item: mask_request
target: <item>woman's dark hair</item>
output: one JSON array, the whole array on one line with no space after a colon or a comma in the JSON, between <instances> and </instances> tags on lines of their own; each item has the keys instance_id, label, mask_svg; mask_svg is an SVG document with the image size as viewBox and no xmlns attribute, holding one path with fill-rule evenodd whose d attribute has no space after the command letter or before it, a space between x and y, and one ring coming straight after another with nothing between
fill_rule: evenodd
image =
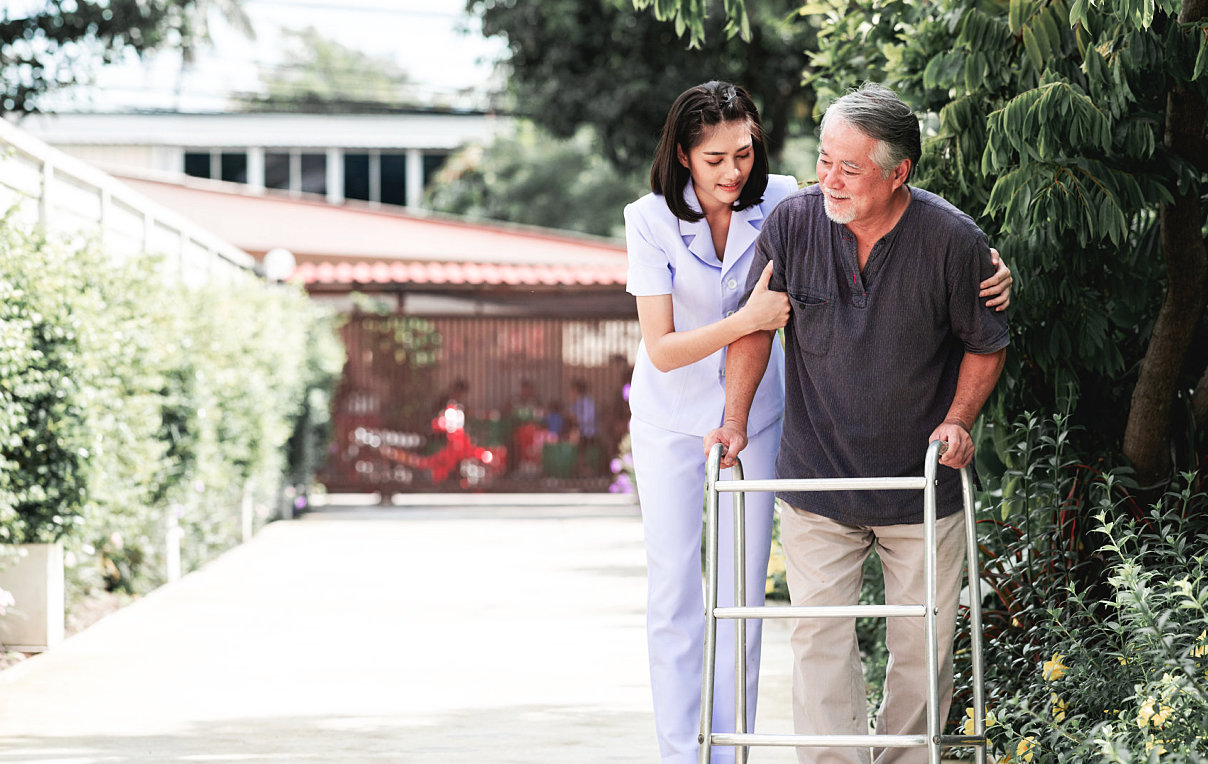
<instances>
[{"instance_id":1,"label":"woman's dark hair","mask_svg":"<svg viewBox=\"0 0 1208 764\"><path fill-rule=\"evenodd\" d=\"M687 154L702 141L706 132L720 124L730 122L745 122L750 128L754 158L752 169L733 209L742 210L760 202L767 185L769 170L767 152L758 110L747 91L739 86L718 80L691 87L680 95L669 110L651 169L650 182L652 191L663 195L670 210L678 218L694 222L704 217L702 213L692 209L683 199L683 191L691 177L690 171L679 162L677 148Z\"/></svg>"}]
</instances>

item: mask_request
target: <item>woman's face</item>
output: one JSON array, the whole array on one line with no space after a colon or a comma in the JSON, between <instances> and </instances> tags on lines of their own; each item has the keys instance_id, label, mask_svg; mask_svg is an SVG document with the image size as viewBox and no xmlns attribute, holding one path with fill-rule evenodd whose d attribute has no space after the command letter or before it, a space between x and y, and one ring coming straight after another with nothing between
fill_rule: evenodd
<instances>
[{"instance_id":1,"label":"woman's face","mask_svg":"<svg viewBox=\"0 0 1208 764\"><path fill-rule=\"evenodd\" d=\"M705 131L700 141L685 154L682 145L677 151L678 160L690 171L695 191L704 213L724 207L729 209L736 202L751 172L754 162L753 141L749 125L745 120L721 123Z\"/></svg>"}]
</instances>

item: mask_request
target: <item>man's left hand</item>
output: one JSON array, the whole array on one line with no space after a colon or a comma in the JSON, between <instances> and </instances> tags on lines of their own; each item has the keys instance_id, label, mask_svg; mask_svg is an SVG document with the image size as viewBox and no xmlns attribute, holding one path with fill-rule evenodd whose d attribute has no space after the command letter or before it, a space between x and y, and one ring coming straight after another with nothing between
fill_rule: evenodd
<instances>
[{"instance_id":1,"label":"man's left hand","mask_svg":"<svg viewBox=\"0 0 1208 764\"><path fill-rule=\"evenodd\" d=\"M956 469L961 469L970 463L974 454L974 445L968 430L959 423L946 421L937 427L929 437L928 442L939 440L946 444L946 449L939 458L939 464Z\"/></svg>"}]
</instances>

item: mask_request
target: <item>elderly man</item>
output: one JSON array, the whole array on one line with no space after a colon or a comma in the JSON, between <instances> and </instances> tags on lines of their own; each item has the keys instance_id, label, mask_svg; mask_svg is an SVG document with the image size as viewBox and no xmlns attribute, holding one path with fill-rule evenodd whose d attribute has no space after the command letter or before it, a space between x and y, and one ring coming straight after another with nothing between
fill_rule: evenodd
<instances>
[{"instance_id":1,"label":"elderly man","mask_svg":"<svg viewBox=\"0 0 1208 764\"><path fill-rule=\"evenodd\" d=\"M968 216L937 196L906 184L921 154L920 124L909 108L887 87L867 84L832 103L822 121L816 184L786 198L765 222L750 273L758 276L767 260L774 263L770 288L788 292L792 314L786 328L786 413L776 472L783 478L921 475L927 443L938 439L948 444L940 466L937 537L941 716L946 714L952 691L951 648L964 554L959 469L970 462L975 448L969 432L1002 369L1009 332L1002 315L978 300L978 283L994 270L985 236ZM882 563L888 604L924 602L922 502L914 491L847 493L782 493L781 539L786 555L791 600L794 605L839 605L857 602L863 561L875 545ZM795 726L798 734L867 734L866 696L853 619L801 619L793 629ZM922 619L887 619L889 659L883 703L877 718L878 734L926 734L926 665ZM773 332L760 332L736 341L728 348L726 413L722 427L706 435L706 449L721 442L726 449L721 466L730 467L746 444L747 410L769 355ZM868 749L798 748L802 763L868 762ZM877 749L877 764L926 761L922 749Z\"/></svg>"}]
</instances>

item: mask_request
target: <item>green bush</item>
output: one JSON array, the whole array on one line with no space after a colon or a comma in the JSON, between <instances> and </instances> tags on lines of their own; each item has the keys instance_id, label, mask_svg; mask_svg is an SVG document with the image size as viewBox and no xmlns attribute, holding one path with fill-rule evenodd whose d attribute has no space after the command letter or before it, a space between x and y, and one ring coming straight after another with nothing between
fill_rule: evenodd
<instances>
[{"instance_id":1,"label":"green bush","mask_svg":"<svg viewBox=\"0 0 1208 764\"><path fill-rule=\"evenodd\" d=\"M1202 762L1208 758L1208 590L1204 566L1208 558L1208 537L1203 519L1188 520L1189 512L1203 512L1206 496L1185 489L1141 520L1110 521L1103 512L1096 517L1096 529L1105 538L1101 550L1113 559L1108 580L1111 595L1104 601L1072 587L1063 605L1050 607L1033 652L1039 661L1025 677L1026 683L1000 705L997 714L1000 726L995 737L1008 752L1028 750L1036 762Z\"/></svg>"},{"instance_id":2,"label":"green bush","mask_svg":"<svg viewBox=\"0 0 1208 764\"><path fill-rule=\"evenodd\" d=\"M306 491L325 446L330 397L344 360L332 315L321 310L296 288L273 288L248 273L189 289L166 278L156 258L116 262L94 247L73 247L51 242L0 219L0 544L63 540L68 555L70 597L98 587L140 593L163 582L168 533L182 533L183 570L191 570L242 539L241 506L250 501L259 525L279 515L293 494Z\"/></svg>"},{"instance_id":3,"label":"green bush","mask_svg":"<svg viewBox=\"0 0 1208 764\"><path fill-rule=\"evenodd\" d=\"M1078 762L1203 761L1208 723L1205 676L1208 648L1204 563L1208 552L1208 497L1197 488L1194 474L1183 475L1185 487L1143 510L1128 492L1128 472L1091 466L1071 453L1068 418L1024 415L1005 437L1008 464L1001 480L990 483L982 503L998 510L979 522L986 635L986 688L996 722L988 731L999 762ZM958 694L954 715L966 712L970 669L966 628L962 623L957 644Z\"/></svg>"}]
</instances>

